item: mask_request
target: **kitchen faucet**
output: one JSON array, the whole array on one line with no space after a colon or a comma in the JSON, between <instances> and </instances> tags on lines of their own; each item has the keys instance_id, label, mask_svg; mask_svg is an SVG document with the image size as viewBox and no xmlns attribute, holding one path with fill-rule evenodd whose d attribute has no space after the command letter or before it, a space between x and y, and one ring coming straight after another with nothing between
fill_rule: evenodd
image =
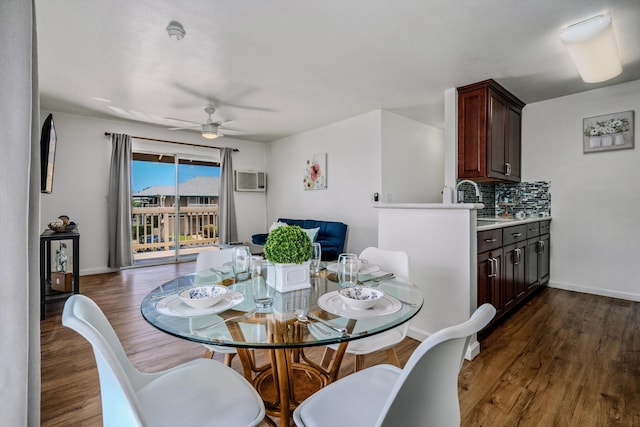
<instances>
[{"instance_id":1,"label":"kitchen faucet","mask_svg":"<svg viewBox=\"0 0 640 427\"><path fill-rule=\"evenodd\" d=\"M479 186L475 182L468 180L463 180L459 182L458 182L454 190L454 203L458 203L459 202L458 197L458 189L460 185L465 183L470 184L475 188L476 196L478 197L478 201L482 203L482 195L480 191ZM464 200L461 201L464 202Z\"/></svg>"}]
</instances>

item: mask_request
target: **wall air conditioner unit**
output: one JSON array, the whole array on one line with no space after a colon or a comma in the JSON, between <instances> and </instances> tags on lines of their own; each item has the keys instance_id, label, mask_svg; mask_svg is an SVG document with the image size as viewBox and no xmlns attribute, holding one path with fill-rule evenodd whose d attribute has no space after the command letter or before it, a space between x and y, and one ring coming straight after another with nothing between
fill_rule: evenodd
<instances>
[{"instance_id":1,"label":"wall air conditioner unit","mask_svg":"<svg viewBox=\"0 0 640 427\"><path fill-rule=\"evenodd\" d=\"M243 191L264 192L266 189L266 176L265 172L249 171L235 170L235 191Z\"/></svg>"}]
</instances>

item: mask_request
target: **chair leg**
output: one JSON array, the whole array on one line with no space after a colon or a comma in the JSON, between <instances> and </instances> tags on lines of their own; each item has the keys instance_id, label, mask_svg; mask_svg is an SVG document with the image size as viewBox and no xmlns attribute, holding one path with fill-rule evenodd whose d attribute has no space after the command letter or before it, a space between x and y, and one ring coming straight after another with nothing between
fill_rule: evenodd
<instances>
[{"instance_id":1,"label":"chair leg","mask_svg":"<svg viewBox=\"0 0 640 427\"><path fill-rule=\"evenodd\" d=\"M208 349L205 350L204 358L214 359L213 358L215 353L212 351Z\"/></svg>"},{"instance_id":2,"label":"chair leg","mask_svg":"<svg viewBox=\"0 0 640 427\"><path fill-rule=\"evenodd\" d=\"M364 365L364 355L356 355L355 358L355 372L357 372L363 369Z\"/></svg>"},{"instance_id":3,"label":"chair leg","mask_svg":"<svg viewBox=\"0 0 640 427\"><path fill-rule=\"evenodd\" d=\"M401 368L399 360L396 352L394 347L393 347L386 350L388 358L393 365L399 368Z\"/></svg>"}]
</instances>

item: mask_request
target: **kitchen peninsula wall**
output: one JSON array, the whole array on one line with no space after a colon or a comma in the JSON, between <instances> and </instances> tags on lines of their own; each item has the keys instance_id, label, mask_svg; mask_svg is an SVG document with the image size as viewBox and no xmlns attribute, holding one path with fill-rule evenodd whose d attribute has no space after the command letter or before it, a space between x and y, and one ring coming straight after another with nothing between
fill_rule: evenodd
<instances>
[{"instance_id":1,"label":"kitchen peninsula wall","mask_svg":"<svg viewBox=\"0 0 640 427\"><path fill-rule=\"evenodd\" d=\"M501 215L504 211L504 207L499 204L501 202L516 203L516 205L509 207L511 213L520 212L527 214L534 214L545 213L551 216L551 206L550 181L535 181L537 182L505 183L496 184L478 183L482 196L482 203L486 206L477 212L479 216L496 216ZM480 203L474 192L470 184L464 184L459 188L465 191L464 201L468 203Z\"/></svg>"}]
</instances>

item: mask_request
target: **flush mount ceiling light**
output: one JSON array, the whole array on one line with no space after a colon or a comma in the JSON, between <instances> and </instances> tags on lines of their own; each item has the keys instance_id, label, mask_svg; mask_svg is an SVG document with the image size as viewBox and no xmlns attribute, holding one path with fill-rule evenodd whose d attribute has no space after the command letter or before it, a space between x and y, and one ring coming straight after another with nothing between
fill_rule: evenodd
<instances>
[{"instance_id":1,"label":"flush mount ceiling light","mask_svg":"<svg viewBox=\"0 0 640 427\"><path fill-rule=\"evenodd\" d=\"M174 39L179 40L180 40L184 37L186 33L183 26L179 22L175 21L171 21L166 28L166 30L169 36Z\"/></svg>"},{"instance_id":2,"label":"flush mount ceiling light","mask_svg":"<svg viewBox=\"0 0 640 427\"><path fill-rule=\"evenodd\" d=\"M611 17L607 15L599 15L594 17L566 27L560 34L561 39L568 49L570 56L577 68L583 80L587 83L595 83L608 80L622 73L622 65L611 23Z\"/></svg>"}]
</instances>

